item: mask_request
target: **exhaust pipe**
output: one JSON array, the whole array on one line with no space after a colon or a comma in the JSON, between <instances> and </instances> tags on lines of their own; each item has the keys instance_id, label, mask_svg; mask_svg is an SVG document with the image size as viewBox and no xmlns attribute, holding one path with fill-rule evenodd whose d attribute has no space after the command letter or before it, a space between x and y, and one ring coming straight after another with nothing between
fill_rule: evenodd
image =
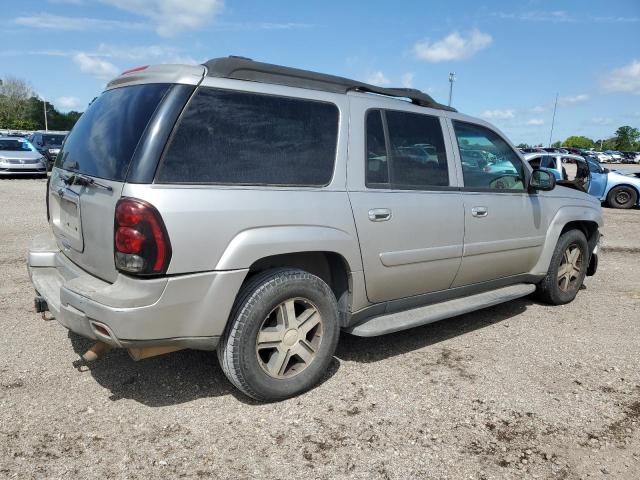
<instances>
[{"instance_id":1,"label":"exhaust pipe","mask_svg":"<svg viewBox=\"0 0 640 480\"><path fill-rule=\"evenodd\" d=\"M98 341L82 355L82 359L86 362L93 362L101 357L110 350L112 349L112 346L102 341Z\"/></svg>"}]
</instances>

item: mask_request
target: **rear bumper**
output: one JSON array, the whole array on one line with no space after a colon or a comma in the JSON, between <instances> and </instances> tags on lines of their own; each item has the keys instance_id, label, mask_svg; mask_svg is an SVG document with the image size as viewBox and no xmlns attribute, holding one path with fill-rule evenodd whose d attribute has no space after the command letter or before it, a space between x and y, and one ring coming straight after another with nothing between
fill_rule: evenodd
<instances>
[{"instance_id":1,"label":"rear bumper","mask_svg":"<svg viewBox=\"0 0 640 480\"><path fill-rule=\"evenodd\" d=\"M127 348L145 346L175 346L210 350L214 349L225 328L235 297L248 270L219 271L142 280L120 274L114 283L105 282L81 269L67 258L58 248L53 236L49 233L35 237L28 256L28 268L30 277L37 292L47 303L49 310L59 323L71 331L88 338L102 341L116 347Z\"/></svg>"}]
</instances>

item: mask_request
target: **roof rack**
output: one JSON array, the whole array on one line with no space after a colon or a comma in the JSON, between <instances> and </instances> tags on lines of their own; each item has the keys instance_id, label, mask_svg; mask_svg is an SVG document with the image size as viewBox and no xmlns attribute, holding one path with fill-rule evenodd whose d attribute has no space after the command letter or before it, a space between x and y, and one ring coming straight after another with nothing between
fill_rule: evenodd
<instances>
[{"instance_id":1,"label":"roof rack","mask_svg":"<svg viewBox=\"0 0 640 480\"><path fill-rule=\"evenodd\" d=\"M207 68L207 76L259 82L338 93L346 93L350 91L358 91L393 97L406 98L416 105L437 109L456 112L454 108L443 105L435 101L431 96L417 89L403 88L384 88L342 77L254 61L248 58L236 56L215 58L203 63Z\"/></svg>"}]
</instances>

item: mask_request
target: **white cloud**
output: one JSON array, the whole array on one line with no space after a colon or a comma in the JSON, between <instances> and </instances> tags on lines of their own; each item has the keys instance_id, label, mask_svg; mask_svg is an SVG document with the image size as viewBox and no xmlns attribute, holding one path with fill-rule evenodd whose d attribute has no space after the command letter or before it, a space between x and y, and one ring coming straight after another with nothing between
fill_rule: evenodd
<instances>
[{"instance_id":1,"label":"white cloud","mask_svg":"<svg viewBox=\"0 0 640 480\"><path fill-rule=\"evenodd\" d=\"M377 71L368 75L365 81L368 83L379 86L384 86L390 83L389 79L385 76L383 72Z\"/></svg>"},{"instance_id":2,"label":"white cloud","mask_svg":"<svg viewBox=\"0 0 640 480\"><path fill-rule=\"evenodd\" d=\"M81 102L79 98L72 96L63 96L56 99L55 106L62 110L77 110L81 106Z\"/></svg>"},{"instance_id":3,"label":"white cloud","mask_svg":"<svg viewBox=\"0 0 640 480\"><path fill-rule=\"evenodd\" d=\"M548 106L545 106L539 105L532 108L531 107L531 112L534 113L542 113L548 110Z\"/></svg>"},{"instance_id":4,"label":"white cloud","mask_svg":"<svg viewBox=\"0 0 640 480\"><path fill-rule=\"evenodd\" d=\"M18 25L34 28L63 31L89 31L102 30L125 29L141 29L145 28L144 24L112 20L82 17L72 17L62 16L45 13L40 14L15 18L13 22Z\"/></svg>"},{"instance_id":5,"label":"white cloud","mask_svg":"<svg viewBox=\"0 0 640 480\"><path fill-rule=\"evenodd\" d=\"M153 24L157 33L165 37L172 37L184 30L195 29L202 27L212 20L223 9L223 0L202 0L185 2L180 0L101 0L107 4L149 19Z\"/></svg>"},{"instance_id":6,"label":"white cloud","mask_svg":"<svg viewBox=\"0 0 640 480\"><path fill-rule=\"evenodd\" d=\"M564 11L529 11L518 13L506 12L495 12L490 15L503 19L510 20L534 21L543 22L573 22L577 21L575 15L570 15Z\"/></svg>"},{"instance_id":7,"label":"white cloud","mask_svg":"<svg viewBox=\"0 0 640 480\"><path fill-rule=\"evenodd\" d=\"M454 32L442 39L435 42L426 41L418 42L414 45L414 53L420 59L432 62L452 61L465 59L486 48L493 42L492 36L475 29L465 36L457 32Z\"/></svg>"},{"instance_id":8,"label":"white cloud","mask_svg":"<svg viewBox=\"0 0 640 480\"><path fill-rule=\"evenodd\" d=\"M532 118L526 122L526 125L535 126L540 126L545 124L543 123L545 123L543 119Z\"/></svg>"},{"instance_id":9,"label":"white cloud","mask_svg":"<svg viewBox=\"0 0 640 480\"><path fill-rule=\"evenodd\" d=\"M590 119L590 123L594 125L601 125L603 126L610 125L614 122L611 118L603 117L595 117Z\"/></svg>"},{"instance_id":10,"label":"white cloud","mask_svg":"<svg viewBox=\"0 0 640 480\"><path fill-rule=\"evenodd\" d=\"M91 56L85 53L79 53L73 56L73 60L78 66L82 72L90 74L102 80L109 80L120 73L120 69L113 64L101 58Z\"/></svg>"},{"instance_id":11,"label":"white cloud","mask_svg":"<svg viewBox=\"0 0 640 480\"><path fill-rule=\"evenodd\" d=\"M506 20L515 20L539 22L562 23L635 23L640 21L640 17L603 16L585 15L578 12L568 12L559 10L557 11L540 11L510 12L492 12L490 16Z\"/></svg>"},{"instance_id":12,"label":"white cloud","mask_svg":"<svg viewBox=\"0 0 640 480\"><path fill-rule=\"evenodd\" d=\"M634 60L630 63L620 68L613 70L602 83L605 90L612 92L617 92L630 93L640 95L640 60Z\"/></svg>"},{"instance_id":13,"label":"white cloud","mask_svg":"<svg viewBox=\"0 0 640 480\"><path fill-rule=\"evenodd\" d=\"M480 114L480 117L490 120L502 120L513 119L515 116L514 110L510 109L502 110L497 109L495 110L486 110Z\"/></svg>"},{"instance_id":14,"label":"white cloud","mask_svg":"<svg viewBox=\"0 0 640 480\"><path fill-rule=\"evenodd\" d=\"M561 97L558 100L558 105L564 106L584 102L590 99L589 95L585 94L578 94L580 95Z\"/></svg>"},{"instance_id":15,"label":"white cloud","mask_svg":"<svg viewBox=\"0 0 640 480\"><path fill-rule=\"evenodd\" d=\"M415 75L410 72L406 72L408 73L404 73L401 77L401 83L403 87L408 88L412 88Z\"/></svg>"}]
</instances>

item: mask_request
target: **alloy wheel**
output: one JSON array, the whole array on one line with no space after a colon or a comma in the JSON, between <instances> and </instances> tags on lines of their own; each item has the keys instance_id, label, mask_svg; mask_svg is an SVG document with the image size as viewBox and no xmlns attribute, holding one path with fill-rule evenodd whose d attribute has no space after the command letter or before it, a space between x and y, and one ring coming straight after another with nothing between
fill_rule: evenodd
<instances>
[{"instance_id":1,"label":"alloy wheel","mask_svg":"<svg viewBox=\"0 0 640 480\"><path fill-rule=\"evenodd\" d=\"M269 376L279 379L291 378L304 370L312 363L315 358L322 340L323 328L322 318L316 306L308 300L303 298L291 298L281 303L273 309L263 322L256 337L256 353L258 361L262 368Z\"/></svg>"},{"instance_id":2,"label":"alloy wheel","mask_svg":"<svg viewBox=\"0 0 640 480\"><path fill-rule=\"evenodd\" d=\"M568 291L574 287L580 276L583 262L583 254L580 248L577 244L574 243L569 245L563 254L562 260L558 269L558 274L557 276L559 288L564 292Z\"/></svg>"}]
</instances>

